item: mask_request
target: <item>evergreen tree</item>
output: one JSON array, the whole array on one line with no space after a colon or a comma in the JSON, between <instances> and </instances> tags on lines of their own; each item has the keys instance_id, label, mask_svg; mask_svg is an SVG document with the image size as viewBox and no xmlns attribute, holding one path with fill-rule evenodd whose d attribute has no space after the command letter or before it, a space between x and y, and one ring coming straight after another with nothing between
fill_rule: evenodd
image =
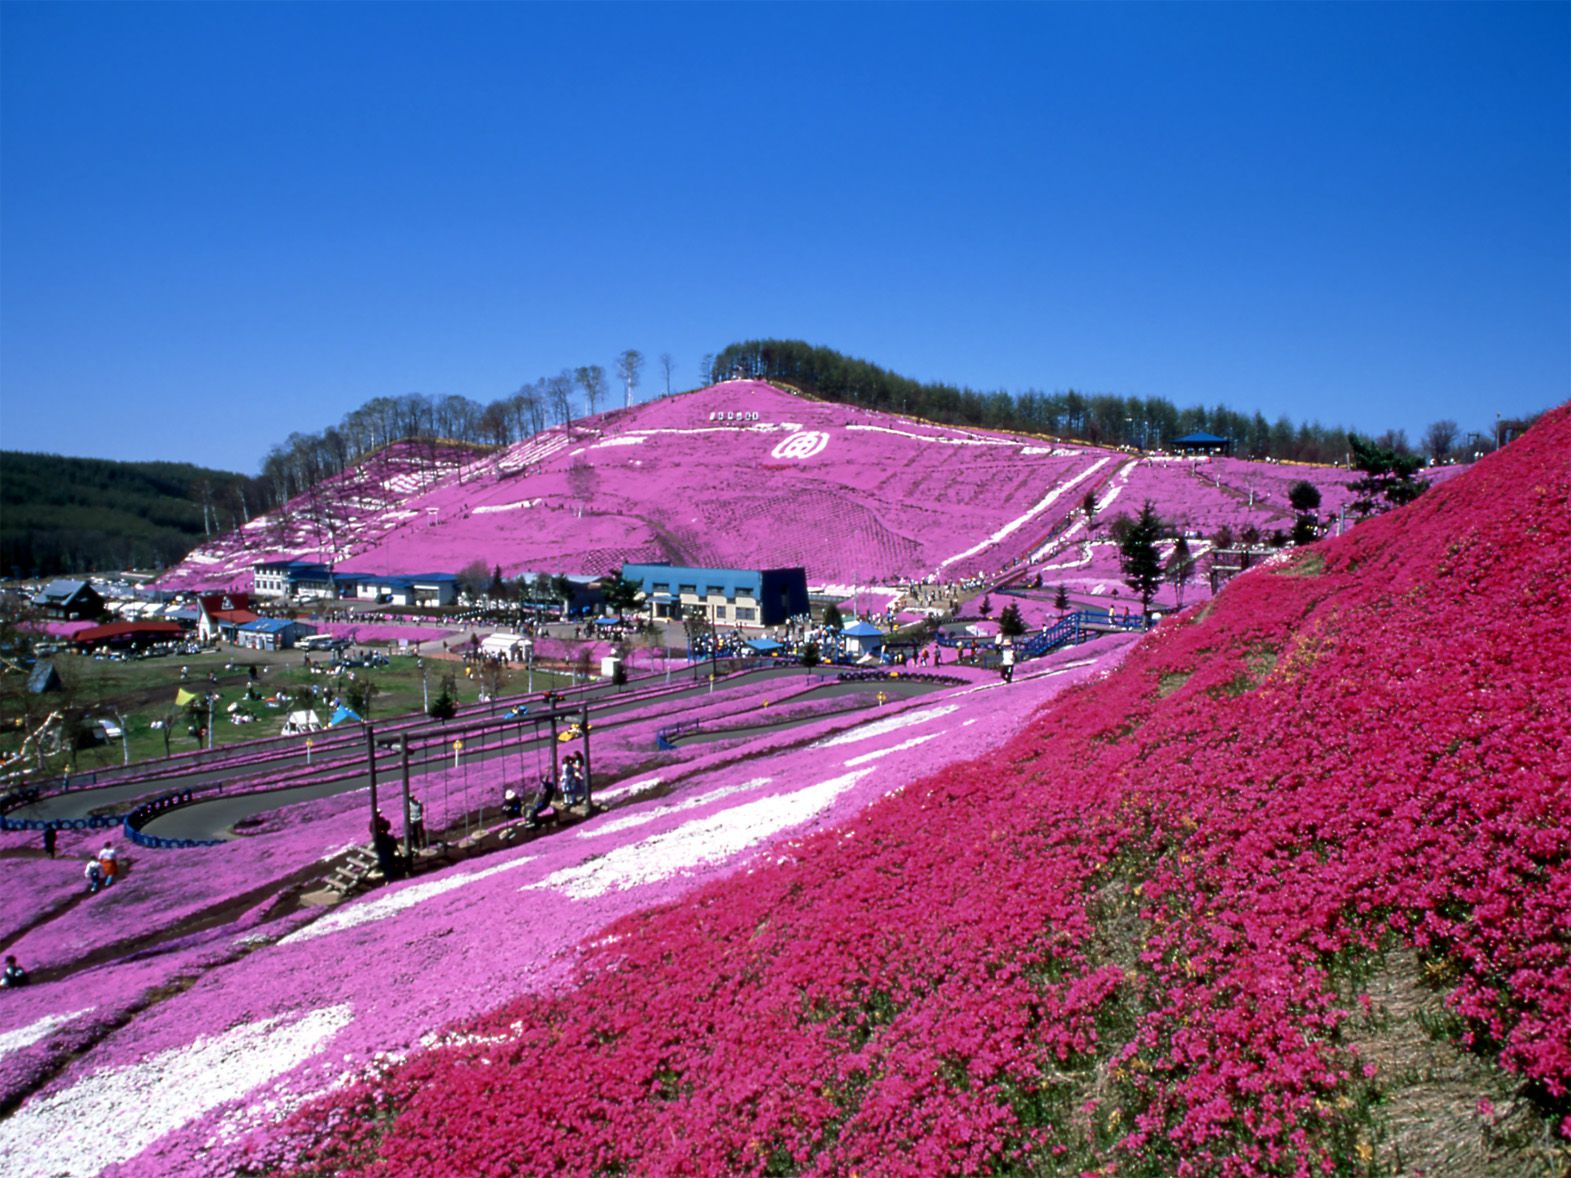
<instances>
[{"instance_id":1,"label":"evergreen tree","mask_svg":"<svg viewBox=\"0 0 1571 1178\"><path fill-rule=\"evenodd\" d=\"M1290 504L1296 513L1304 515L1317 511L1321 503L1321 492L1313 483L1306 480L1299 480L1290 486L1288 496Z\"/></svg>"},{"instance_id":2,"label":"evergreen tree","mask_svg":"<svg viewBox=\"0 0 1571 1178\"><path fill-rule=\"evenodd\" d=\"M1140 598L1143 608L1148 608L1162 578L1162 566L1157 544L1161 531L1161 523L1150 500L1143 505L1139 518L1128 528L1120 545L1120 559L1126 583Z\"/></svg>"},{"instance_id":3,"label":"evergreen tree","mask_svg":"<svg viewBox=\"0 0 1571 1178\"><path fill-rule=\"evenodd\" d=\"M1393 444L1383 445L1350 433L1348 440L1353 468L1365 474L1363 478L1350 484L1350 489L1358 496L1351 505L1353 511L1365 516L1414 501L1426 486L1414 476L1424 462L1420 457L1409 452L1393 438Z\"/></svg>"},{"instance_id":4,"label":"evergreen tree","mask_svg":"<svg viewBox=\"0 0 1571 1178\"><path fill-rule=\"evenodd\" d=\"M833 602L826 606L823 615L823 625L826 629L838 631L844 628L843 618L838 608Z\"/></svg>"},{"instance_id":5,"label":"evergreen tree","mask_svg":"<svg viewBox=\"0 0 1571 1178\"><path fill-rule=\"evenodd\" d=\"M436 699L432 700L428 709L428 714L431 718L444 721L451 719L456 715L458 704L455 676L449 673L444 675L441 680L439 693Z\"/></svg>"},{"instance_id":6,"label":"evergreen tree","mask_svg":"<svg viewBox=\"0 0 1571 1178\"><path fill-rule=\"evenodd\" d=\"M1002 610L999 617L999 631L1001 636L1013 638L1024 634L1026 629L1017 604L1010 602Z\"/></svg>"},{"instance_id":7,"label":"evergreen tree","mask_svg":"<svg viewBox=\"0 0 1571 1178\"><path fill-rule=\"evenodd\" d=\"M1070 604L1067 589L1061 582L1057 587L1054 599L1054 608L1060 611L1068 611Z\"/></svg>"}]
</instances>

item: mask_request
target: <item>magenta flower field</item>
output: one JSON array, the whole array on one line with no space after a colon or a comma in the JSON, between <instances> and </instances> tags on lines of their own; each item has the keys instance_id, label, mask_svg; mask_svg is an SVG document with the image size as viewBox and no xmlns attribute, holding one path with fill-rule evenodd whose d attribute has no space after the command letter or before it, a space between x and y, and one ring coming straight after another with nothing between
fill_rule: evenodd
<instances>
[{"instance_id":1,"label":"magenta flower field","mask_svg":"<svg viewBox=\"0 0 1571 1178\"><path fill-rule=\"evenodd\" d=\"M1346 500L1347 472L1220 459L1194 463L1155 459L1133 462L1123 452L1018 435L943 426L799 397L758 381L731 381L700 391L583 419L485 456L456 446L431 453L407 447L387 451L234 533L200 547L159 582L165 588L249 588L252 563L263 558L331 559L338 570L388 573L457 572L482 552L507 575L543 571L601 574L630 561L673 560L699 566L750 567L767 551L769 566L803 565L814 584L869 585L936 576L948 582L1009 566L1046 542L1076 512L1086 492L1124 494L1131 515L1145 496L1173 504L1171 518L1193 527L1291 527L1285 486L1300 477L1322 486L1329 512ZM720 489L711 484L718 464L740 472ZM856 609L882 608L872 594Z\"/></svg>"},{"instance_id":2,"label":"magenta flower field","mask_svg":"<svg viewBox=\"0 0 1571 1178\"><path fill-rule=\"evenodd\" d=\"M1522 1172L1564 1168L1571 1075L1571 850L1567 585L1571 583L1571 412L1561 410L1513 447L1405 511L1233 583L1216 603L1160 627L1116 674L1062 695L1001 751L949 765L733 877L624 920L590 943L571 973L452 1031L447 1041L298 1111L278 1155L305 1171L462 1172L943 1173L1061 1167L1145 1174L1367 1172L1383 1155L1380 1107L1411 1080L1366 1056L1376 986L1412 970L1454 1023L1438 1039L1508 1078L1500 1087L1543 1134L1520 1145ZM621 867L561 877L568 887Z\"/></svg>"},{"instance_id":3,"label":"magenta flower field","mask_svg":"<svg viewBox=\"0 0 1571 1178\"><path fill-rule=\"evenodd\" d=\"M1019 664L1012 682L945 656L946 681L905 698L887 676L848 696L831 672L725 680L682 700L649 673L591 733L598 815L537 835L499 836L501 794L539 776L548 750L485 758L486 737L414 777L432 836L466 846L413 878L326 903L321 879L369 826L366 790L261 812L220 845L162 852L131 845L118 830L64 833L53 861L30 833L0 843L12 886L0 942L35 974L28 987L0 992L0 1172L25 1176L673 1174L700 1175L1543 1175L1571 1172L1571 409L1562 406L1508 447L1342 536L1277 554L1221 589L1161 590L1151 632L1111 634ZM380 486L407 495L408 519L362 494L364 528L339 531L343 561L431 569L478 538L536 568L555 515L572 558L614 567L658 532L716 563L740 563L749 529L780 525L781 544L844 554L822 575L871 613L904 607L900 579L926 568L953 582L1005 566L1024 596L966 587L961 611L989 641L1011 600L1032 629L1054 621L1056 587L1092 613L1130 598L1105 523L1154 499L1185 529L1290 527L1285 488L1305 476L1322 489L1324 515L1346 502L1346 472L1217 460L1183 463L905 422L736 382L552 431L505 453L383 463ZM648 506L715 442L756 449L768 477L721 509L687 502L684 522ZM263 748L225 752L226 795L269 785ZM81 866L107 837L128 867L110 891L87 896ZM1099 503L1096 529L1078 511L1088 491Z\"/></svg>"}]
</instances>

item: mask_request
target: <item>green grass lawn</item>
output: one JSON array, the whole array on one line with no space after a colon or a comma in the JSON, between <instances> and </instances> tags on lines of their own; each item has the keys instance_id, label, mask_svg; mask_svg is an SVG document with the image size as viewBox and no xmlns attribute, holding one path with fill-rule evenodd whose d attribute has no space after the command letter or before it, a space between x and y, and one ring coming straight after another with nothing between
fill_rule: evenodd
<instances>
[{"instance_id":1,"label":"green grass lawn","mask_svg":"<svg viewBox=\"0 0 1571 1178\"><path fill-rule=\"evenodd\" d=\"M370 677L379 690L370 708L371 721L423 709L422 673L415 656L394 654L386 667L350 668L336 674L310 672L298 652L267 654L228 650L194 655L116 662L66 654L54 660L68 691L62 696L35 697L26 704L33 722L68 700L87 709L88 716L123 717L126 739L75 751L77 772L121 764L128 750L132 762L162 758L168 752L190 751L199 745L189 729L187 708L175 706L176 694L183 688L199 696L214 688L219 695L213 707L215 745L227 745L279 734L288 711L312 706L324 724L332 717L332 700L350 686L349 676ZM424 668L429 699L437 699L444 673L453 675L455 695L460 705L475 704L485 686L479 678L467 678L461 663L429 659ZM8 682L4 702L5 730L0 735L0 752L15 752L23 735L12 723L22 714L23 702ZM499 695L525 692L530 679L523 669L514 669L499 686ZM537 669L532 679L536 690L566 685L571 676ZM229 721L231 703L255 718L251 723L236 724ZM270 707L267 698L286 694L294 702ZM327 655L313 655L311 660L318 668L328 664ZM64 764L63 757L51 758L50 770L58 772ZM188 679L181 678L181 667L188 668ZM248 700L248 689L261 699Z\"/></svg>"}]
</instances>

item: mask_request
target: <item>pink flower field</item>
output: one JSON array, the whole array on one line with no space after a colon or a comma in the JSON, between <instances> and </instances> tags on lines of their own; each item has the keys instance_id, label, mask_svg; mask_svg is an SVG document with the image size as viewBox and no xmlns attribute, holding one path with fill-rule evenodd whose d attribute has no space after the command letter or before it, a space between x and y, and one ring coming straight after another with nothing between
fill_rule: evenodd
<instances>
[{"instance_id":1,"label":"pink flower field","mask_svg":"<svg viewBox=\"0 0 1571 1178\"><path fill-rule=\"evenodd\" d=\"M951 692L818 719L806 705L819 681L775 680L768 688L769 708L742 690L718 690L682 716L720 724L786 712L807 723L746 744L700 745L668 756L669 765L605 789L604 799L632 798L589 823L380 891L336 909L270 912L256 894L340 849L365 826L364 792L275 812L239 841L187 852L135 851L127 879L27 933L10 947L43 977L0 1007L0 1051L15 1043L2 1102L29 1093L0 1144L8 1172L162 1174L232 1169L268 1152L269 1122L302 1099L436 1041L453 1020L477 1016L521 992L547 992L571 978L581 951L612 921L789 850L805 830L834 827L954 757L981 755L1019 729L1033 710L1067 686L1115 666L1131 647L1126 637L1036 663L1009 686L977 674ZM615 782L621 765L651 759L654 718L606 728L596 748L597 779ZM150 955L128 948L118 962L73 970L68 962L99 957L114 937L135 929L159 948ZM61 1128L101 1114L126 1129L111 1147L77 1138ZM240 897L233 919L199 933L168 939L193 914L213 911L227 897ZM508 767L487 763L473 777L474 798L498 796ZM457 816L442 813L443 773L421 780L433 827ZM154 1095L199 1073L208 1078L175 1107ZM27 861L29 871L75 877L79 861ZM82 1054L62 1070L48 1064L69 1051Z\"/></svg>"},{"instance_id":2,"label":"pink flower field","mask_svg":"<svg viewBox=\"0 0 1571 1178\"><path fill-rule=\"evenodd\" d=\"M0 850L22 904L0 922L0 944L35 972L28 987L0 992L0 1173L151 1178L152 1175L767 1174L1560 1175L1571 1170L1571 406L1457 477L1445 477L1413 504L1235 577L1215 598L1191 585L1187 609L1160 595L1151 633L1109 635L1018 666L1012 685L972 666L939 668L959 681L909 698L831 695L827 676L715 682L711 692L668 700L656 677L629 689L632 706L592 730L595 795L604 812L530 837L493 831L472 854L338 903L318 902L318 882L349 843L363 842L369 803L364 790L258 814L235 839L203 849L150 851L113 837L130 869L109 892L87 896L82 859L104 836L62 835L58 859L8 835ZM1044 599L1063 583L1076 607L1127 598L1111 543L1076 516L1091 489L1104 522L1150 498L1202 532L1243 519L1265 529L1303 468L1138 461L823 406L743 382L589 421L464 467L463 499L441 499L441 523L387 529L385 552L440 568L437 533L538 508L527 497L583 524L579 551L613 563L614 534L636 549L653 473L675 484L712 429L734 450L767 445L769 480L757 485L809 503L813 494L843 498L843 533L825 551L864 546L827 580L864 585L903 566L850 567L877 552L948 579L1021 560L1025 598L993 591L991 622L1014 600L1031 627L1057 616ZM428 829L496 828L501 789L539 772L540 754L472 757L418 775ZM650 531L718 564L732 541L700 498ZM229 760L240 792L261 756L238 749ZM429 497L458 493L457 471L413 489ZM720 739L656 743L676 723ZM528 526L485 524L527 553ZM1328 505L1346 474L1315 472ZM993 455L1035 472L1016 486Z\"/></svg>"},{"instance_id":3,"label":"pink flower field","mask_svg":"<svg viewBox=\"0 0 1571 1178\"><path fill-rule=\"evenodd\" d=\"M385 452L240 530L199 548L159 582L164 588L249 588L251 564L264 557L331 560L342 572L455 572L483 553L506 574L540 570L600 574L635 560L732 567L803 565L813 583L864 585L937 576L946 582L1007 567L1041 545L1067 521L1089 489L1139 505L1142 495L1173 504L1168 514L1199 527L1283 526L1287 483L1302 476L1322 485L1330 505L1343 493L1347 472L1220 459L1197 464L1132 459L1122 452L1019 435L949 427L803 398L755 380L732 382L555 427L495 454L440 448L433 454L406 447Z\"/></svg>"}]
</instances>

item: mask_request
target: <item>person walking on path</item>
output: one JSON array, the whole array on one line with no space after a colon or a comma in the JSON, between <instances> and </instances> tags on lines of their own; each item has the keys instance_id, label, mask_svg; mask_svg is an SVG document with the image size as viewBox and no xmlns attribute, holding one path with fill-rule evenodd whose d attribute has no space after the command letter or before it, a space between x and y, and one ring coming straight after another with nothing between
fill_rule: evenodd
<instances>
[{"instance_id":1,"label":"person walking on path","mask_svg":"<svg viewBox=\"0 0 1571 1178\"><path fill-rule=\"evenodd\" d=\"M113 884L118 874L118 855L111 843L106 842L99 852L97 857L103 881L103 886L107 888Z\"/></svg>"}]
</instances>

